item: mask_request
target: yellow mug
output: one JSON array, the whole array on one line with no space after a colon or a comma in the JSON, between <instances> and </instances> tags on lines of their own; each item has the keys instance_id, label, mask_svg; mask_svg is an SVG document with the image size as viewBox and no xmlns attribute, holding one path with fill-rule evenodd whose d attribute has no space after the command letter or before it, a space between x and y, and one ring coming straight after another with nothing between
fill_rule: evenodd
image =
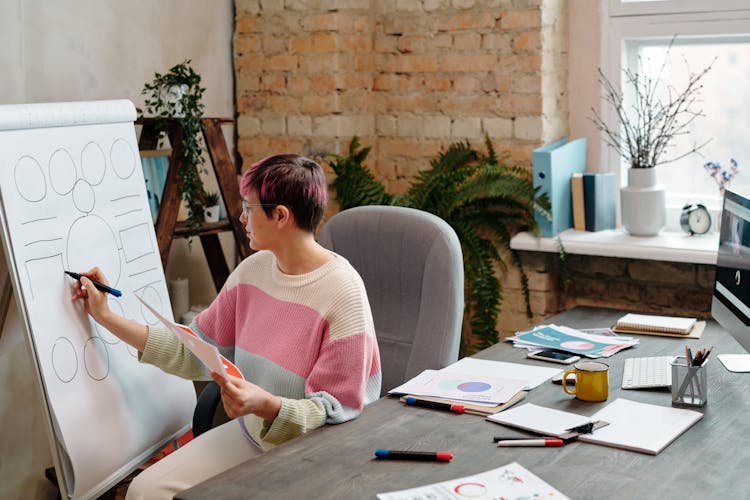
<instances>
[{"instance_id":1,"label":"yellow mug","mask_svg":"<svg viewBox=\"0 0 750 500\"><path fill-rule=\"evenodd\" d=\"M595 402L605 401L608 397L608 365L604 363L592 361L582 361L575 364L574 368L565 372L562 380L563 388L566 393L574 395L582 401ZM568 374L575 374L576 381L574 390L570 390L566 385Z\"/></svg>"}]
</instances>

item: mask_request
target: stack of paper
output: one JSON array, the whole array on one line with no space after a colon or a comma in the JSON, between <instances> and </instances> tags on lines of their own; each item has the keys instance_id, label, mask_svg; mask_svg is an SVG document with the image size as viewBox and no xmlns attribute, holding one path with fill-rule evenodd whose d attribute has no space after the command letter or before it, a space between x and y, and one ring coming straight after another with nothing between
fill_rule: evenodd
<instances>
[{"instance_id":1,"label":"stack of paper","mask_svg":"<svg viewBox=\"0 0 750 500\"><path fill-rule=\"evenodd\" d=\"M515 347L525 348L530 350L551 349L577 354L591 358L608 357L622 350L634 346L640 342L636 339L629 337L596 335L582 332L569 327L553 325L542 325L526 332L520 332L508 339L513 341Z\"/></svg>"},{"instance_id":2,"label":"stack of paper","mask_svg":"<svg viewBox=\"0 0 750 500\"><path fill-rule=\"evenodd\" d=\"M409 381L389 391L390 395L410 395L422 400L463 405L466 413L486 416L505 410L523 399L528 391L563 371L560 369L466 357L438 371L428 370Z\"/></svg>"}]
</instances>

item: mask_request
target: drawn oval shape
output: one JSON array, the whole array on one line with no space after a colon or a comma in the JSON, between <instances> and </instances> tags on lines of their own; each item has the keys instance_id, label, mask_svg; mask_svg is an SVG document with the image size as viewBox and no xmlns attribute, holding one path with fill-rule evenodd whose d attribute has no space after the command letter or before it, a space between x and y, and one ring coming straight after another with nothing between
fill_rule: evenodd
<instances>
[{"instance_id":1,"label":"drawn oval shape","mask_svg":"<svg viewBox=\"0 0 750 500\"><path fill-rule=\"evenodd\" d=\"M14 179L17 191L24 200L31 202L38 202L45 198L47 190L45 177L41 165L33 158L29 156L24 156L19 159L14 168Z\"/></svg>"},{"instance_id":2,"label":"drawn oval shape","mask_svg":"<svg viewBox=\"0 0 750 500\"><path fill-rule=\"evenodd\" d=\"M117 139L113 144L110 151L110 157L113 170L117 176L123 179L129 178L133 173L135 169L136 157L130 145L123 139Z\"/></svg>"},{"instance_id":3,"label":"drawn oval shape","mask_svg":"<svg viewBox=\"0 0 750 500\"><path fill-rule=\"evenodd\" d=\"M78 361L74 346L68 338L64 337L58 337L52 347L52 363L53 369L56 375L61 381L66 383L72 381L76 374L78 369Z\"/></svg>"},{"instance_id":4,"label":"drawn oval shape","mask_svg":"<svg viewBox=\"0 0 750 500\"><path fill-rule=\"evenodd\" d=\"M106 172L106 162L105 155L101 147L96 143L90 141L84 148L81 154L81 166L83 178L91 185L95 186L99 185L102 181Z\"/></svg>"},{"instance_id":5,"label":"drawn oval shape","mask_svg":"<svg viewBox=\"0 0 750 500\"><path fill-rule=\"evenodd\" d=\"M91 337L86 343L84 347L84 364L86 371L91 378L95 380L103 380L108 375L109 369L109 356L106 345L103 340L97 337Z\"/></svg>"},{"instance_id":6,"label":"drawn oval shape","mask_svg":"<svg viewBox=\"0 0 750 500\"><path fill-rule=\"evenodd\" d=\"M75 164L71 156L67 150L61 148L56 150L50 158L48 169L50 184L53 190L60 195L66 195L72 191L76 183L77 175Z\"/></svg>"},{"instance_id":7,"label":"drawn oval shape","mask_svg":"<svg viewBox=\"0 0 750 500\"><path fill-rule=\"evenodd\" d=\"M80 211L84 213L88 213L92 212L95 206L95 194L92 186L85 180L79 179L75 184L72 195L74 206Z\"/></svg>"},{"instance_id":8,"label":"drawn oval shape","mask_svg":"<svg viewBox=\"0 0 750 500\"><path fill-rule=\"evenodd\" d=\"M164 308L164 304L161 297L152 286L147 286L142 290L141 297L144 301L150 305L161 314L163 314ZM145 322L150 325L154 325L159 323L159 321L145 306L141 304L141 313Z\"/></svg>"},{"instance_id":9,"label":"drawn oval shape","mask_svg":"<svg viewBox=\"0 0 750 500\"><path fill-rule=\"evenodd\" d=\"M69 269L75 270L78 272L88 270L94 267L99 267L103 272L112 286L116 288L122 272L119 249L116 237L111 227L106 221L96 214L90 214L79 218L72 223L66 237L65 261ZM91 252L91 241L96 241L97 253Z\"/></svg>"}]
</instances>

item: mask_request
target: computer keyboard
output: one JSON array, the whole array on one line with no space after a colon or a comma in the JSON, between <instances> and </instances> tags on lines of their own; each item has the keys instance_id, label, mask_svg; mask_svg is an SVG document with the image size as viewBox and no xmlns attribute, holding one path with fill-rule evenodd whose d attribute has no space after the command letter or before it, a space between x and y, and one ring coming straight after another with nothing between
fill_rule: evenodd
<instances>
[{"instance_id":1,"label":"computer keyboard","mask_svg":"<svg viewBox=\"0 0 750 500\"><path fill-rule=\"evenodd\" d=\"M625 360L622 384L622 389L641 389L671 387L671 366L674 356L657 356L655 357L650 357L630 358Z\"/></svg>"}]
</instances>

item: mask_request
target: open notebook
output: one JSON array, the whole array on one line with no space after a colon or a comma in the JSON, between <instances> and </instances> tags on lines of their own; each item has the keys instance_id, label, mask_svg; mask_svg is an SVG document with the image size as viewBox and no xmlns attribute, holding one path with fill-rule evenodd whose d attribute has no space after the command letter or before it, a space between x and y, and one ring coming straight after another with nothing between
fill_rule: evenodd
<instances>
[{"instance_id":1,"label":"open notebook","mask_svg":"<svg viewBox=\"0 0 750 500\"><path fill-rule=\"evenodd\" d=\"M590 434L579 435L577 440L656 455L704 416L701 412L692 410L642 403L622 398L618 398L590 417L580 415L530 404L526 404L489 416L487 420L545 435L561 436L566 429L592 421L603 421L609 424L595 430Z\"/></svg>"}]
</instances>

